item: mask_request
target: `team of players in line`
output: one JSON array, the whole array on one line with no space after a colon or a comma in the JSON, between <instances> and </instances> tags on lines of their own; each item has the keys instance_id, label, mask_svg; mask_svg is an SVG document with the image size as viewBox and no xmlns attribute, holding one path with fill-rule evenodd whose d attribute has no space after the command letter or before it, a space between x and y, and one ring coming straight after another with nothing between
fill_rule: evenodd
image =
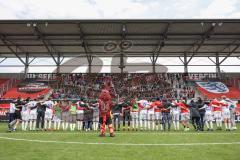
<instances>
[{"instance_id":1,"label":"team of players in line","mask_svg":"<svg viewBox=\"0 0 240 160\"><path fill-rule=\"evenodd\" d=\"M131 130L135 131L140 130L157 130L170 131L172 123L174 130L180 130L180 122L183 126L185 131L189 131L189 122L191 122L196 131L203 131L205 127L209 131L218 130L222 130L222 124L224 123L224 129L228 131L237 129L235 122L236 109L240 107L239 103L236 104L225 96L220 99L215 99L203 102L200 98L191 100L187 103L186 99L176 100L164 99L157 99L148 101L144 99L140 100L136 97L131 100L128 100L123 98L114 104L111 109L111 113L115 130L120 130L121 122L123 122L123 130ZM50 97L47 101L39 100L33 100L29 99L23 100L19 98L10 104L9 115L9 131L15 131L20 121L21 123L23 131L31 130L66 130L70 129L71 131L78 130L90 130L88 129L99 130L99 114L98 101L89 101L85 100L79 101L53 101ZM90 111L91 115L86 118L84 112Z\"/></svg>"}]
</instances>

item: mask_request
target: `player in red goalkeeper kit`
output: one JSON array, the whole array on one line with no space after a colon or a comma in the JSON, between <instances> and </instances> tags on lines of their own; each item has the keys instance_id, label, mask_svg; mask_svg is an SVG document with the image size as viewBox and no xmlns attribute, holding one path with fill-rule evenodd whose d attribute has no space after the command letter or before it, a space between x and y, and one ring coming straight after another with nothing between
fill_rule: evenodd
<instances>
[{"instance_id":1,"label":"player in red goalkeeper kit","mask_svg":"<svg viewBox=\"0 0 240 160\"><path fill-rule=\"evenodd\" d=\"M107 124L109 129L110 135L110 137L114 137L114 130L112 124L111 113L110 113L113 106L113 104L111 100L111 96L108 90L104 89L103 89L100 94L98 102L99 104L99 112L100 116L99 121L101 125L100 130L101 128L101 132L100 136L103 137L105 136L105 127Z\"/></svg>"}]
</instances>

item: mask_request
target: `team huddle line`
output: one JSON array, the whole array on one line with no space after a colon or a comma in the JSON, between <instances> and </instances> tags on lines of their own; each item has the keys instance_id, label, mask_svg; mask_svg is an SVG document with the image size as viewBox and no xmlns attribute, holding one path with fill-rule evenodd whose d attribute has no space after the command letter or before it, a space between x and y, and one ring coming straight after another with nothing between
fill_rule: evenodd
<instances>
[{"instance_id":1,"label":"team huddle line","mask_svg":"<svg viewBox=\"0 0 240 160\"><path fill-rule=\"evenodd\" d=\"M185 131L189 131L189 123L190 121L196 131L202 131L206 129L209 131L218 130L222 130L222 124L224 124L224 129L227 131L238 129L236 127L235 118L236 114L235 110L238 106L238 103L236 104L232 101L224 96L220 99L214 99L210 101L202 101L201 98L191 100L187 103L186 99L174 100L163 98L164 99L146 100L144 99L140 100L136 97L131 100L128 100L123 98L112 104L110 115L110 118L106 119L106 125L111 125L113 120L114 127L110 127L109 129L113 129L117 131L124 130L134 131L143 130L155 130L170 131L172 123L174 130L180 130L180 122L183 126ZM29 131L40 130L68 130L72 131L77 130L83 130L87 131L91 130L100 131L103 120L99 111L99 100L91 100L83 99L80 101L72 100L74 101L55 101L50 98L46 101L40 100L32 100L29 98L25 100L19 98L11 103L10 102L9 117L9 131L15 131L20 121L21 123L21 129L24 131L31 130Z\"/></svg>"}]
</instances>

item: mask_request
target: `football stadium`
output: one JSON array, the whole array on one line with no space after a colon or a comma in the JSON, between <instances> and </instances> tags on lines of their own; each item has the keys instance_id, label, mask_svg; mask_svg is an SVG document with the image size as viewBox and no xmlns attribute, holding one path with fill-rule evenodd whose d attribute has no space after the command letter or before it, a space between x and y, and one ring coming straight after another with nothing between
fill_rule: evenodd
<instances>
[{"instance_id":1,"label":"football stadium","mask_svg":"<svg viewBox=\"0 0 240 160\"><path fill-rule=\"evenodd\" d=\"M0 18L0 160L41 159L80 159L121 160L125 159L138 160L152 159L187 160L193 159L198 160L206 159L217 160L239 160L240 136L240 19L228 18L178 18L104 19L40 19L36 18L18 19Z\"/></svg>"}]
</instances>

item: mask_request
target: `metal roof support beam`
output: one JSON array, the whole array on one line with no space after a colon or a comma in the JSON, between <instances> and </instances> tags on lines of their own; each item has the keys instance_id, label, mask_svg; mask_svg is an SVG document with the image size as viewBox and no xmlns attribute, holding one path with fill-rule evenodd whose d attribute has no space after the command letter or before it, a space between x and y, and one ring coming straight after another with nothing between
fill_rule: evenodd
<instances>
[{"instance_id":1,"label":"metal roof support beam","mask_svg":"<svg viewBox=\"0 0 240 160\"><path fill-rule=\"evenodd\" d=\"M120 63L119 67L121 71L122 74L124 71L125 66L124 61L124 55L122 46L120 44L120 58L119 56L120 60ZM126 37L126 23L123 23L122 26L121 42L122 45Z\"/></svg>"},{"instance_id":2,"label":"metal roof support beam","mask_svg":"<svg viewBox=\"0 0 240 160\"><path fill-rule=\"evenodd\" d=\"M203 34L205 35L202 35L202 38L199 45L197 40L190 49L185 52L188 53L193 49L193 53L191 57L190 58L187 63L189 63L192 59L197 53L202 46L204 44L205 40L209 39L211 34L213 33L216 26L217 25L211 25L208 30ZM195 45L198 45L196 49L194 49Z\"/></svg>"},{"instance_id":3,"label":"metal roof support beam","mask_svg":"<svg viewBox=\"0 0 240 160\"><path fill-rule=\"evenodd\" d=\"M30 64L37 58L35 57L28 63Z\"/></svg>"},{"instance_id":4,"label":"metal roof support beam","mask_svg":"<svg viewBox=\"0 0 240 160\"><path fill-rule=\"evenodd\" d=\"M78 25L78 31L80 35L80 40L82 40L82 46L84 49L84 51L86 55L88 63L88 73L92 73L92 67L93 55L92 57L91 52L85 40L85 35L82 30L80 23Z\"/></svg>"},{"instance_id":5,"label":"metal roof support beam","mask_svg":"<svg viewBox=\"0 0 240 160\"><path fill-rule=\"evenodd\" d=\"M5 58L3 58L0 62L0 63L4 62L7 58L6 56Z\"/></svg>"},{"instance_id":6,"label":"metal roof support beam","mask_svg":"<svg viewBox=\"0 0 240 160\"><path fill-rule=\"evenodd\" d=\"M56 66L57 68L56 71L58 73L60 73L61 64L64 59L64 56L61 60L61 56L59 52L56 59L57 64L56 62Z\"/></svg>"},{"instance_id":7,"label":"metal roof support beam","mask_svg":"<svg viewBox=\"0 0 240 160\"><path fill-rule=\"evenodd\" d=\"M25 43L17 44L7 44L11 47L21 47L19 46L32 47L44 46L53 47L57 46L68 47L73 47L78 46L82 44L81 42L77 43L67 42L69 43L64 43L46 44L41 43L35 44L29 44ZM166 46L170 47L175 46L185 47L192 46L192 44L188 43L169 43L165 44L163 40L161 40L161 43L157 43L158 48L157 46L152 52L157 52L159 50L160 44ZM206 43L201 46L209 46L216 47L226 45L226 43ZM152 43L142 43L134 44L134 46L142 46L153 47L157 44L154 42ZM97 47L105 45L105 43L103 42L101 43L96 43L88 44L89 47L94 46L92 47ZM5 46L4 44L0 44L0 46ZM54 51L57 52L59 51ZM98 42L100 42L99 40Z\"/></svg>"},{"instance_id":8,"label":"metal roof support beam","mask_svg":"<svg viewBox=\"0 0 240 160\"><path fill-rule=\"evenodd\" d=\"M160 40L158 45L157 46L154 50L153 52L153 56L151 57L150 58L150 59L152 63L152 68L153 66L152 72L155 73L156 71L156 63L158 59L160 53L162 49L165 45L165 41L167 38L167 34L169 30L170 26L171 23L167 23L167 24L166 28L165 28L163 33L161 35L162 39Z\"/></svg>"},{"instance_id":9,"label":"metal roof support beam","mask_svg":"<svg viewBox=\"0 0 240 160\"><path fill-rule=\"evenodd\" d=\"M229 57L240 47L240 44L239 44L230 52L229 53L226 57L223 57L225 58L221 60L220 65Z\"/></svg>"},{"instance_id":10,"label":"metal roof support beam","mask_svg":"<svg viewBox=\"0 0 240 160\"><path fill-rule=\"evenodd\" d=\"M189 67L187 59L187 55L188 54L184 53L184 57L183 58L184 58L182 61L182 59L180 56L178 57L181 61L183 63L184 69L184 73L188 73L188 65Z\"/></svg>"},{"instance_id":11,"label":"metal roof support beam","mask_svg":"<svg viewBox=\"0 0 240 160\"><path fill-rule=\"evenodd\" d=\"M124 55L125 54L121 53L120 58L120 66L119 67L121 71L122 74L124 71L125 66L124 61Z\"/></svg>"},{"instance_id":12,"label":"metal roof support beam","mask_svg":"<svg viewBox=\"0 0 240 160\"><path fill-rule=\"evenodd\" d=\"M89 51L87 50L89 50L86 45L84 41L83 40L83 44L82 45L84 49L85 53L87 57L86 56L88 63L88 73L91 73L92 71L92 65L93 57L90 53L89 55Z\"/></svg>"},{"instance_id":13,"label":"metal roof support beam","mask_svg":"<svg viewBox=\"0 0 240 160\"><path fill-rule=\"evenodd\" d=\"M151 58L150 56L150 59L152 63L152 72L155 73L156 71L156 67L155 58L155 54L154 52Z\"/></svg>"},{"instance_id":14,"label":"metal roof support beam","mask_svg":"<svg viewBox=\"0 0 240 160\"><path fill-rule=\"evenodd\" d=\"M26 53L25 58L24 71L24 75L26 79L27 77L27 75L29 71L29 67L31 63L35 60L36 57L34 57L31 61L30 58L29 53Z\"/></svg>"},{"instance_id":15,"label":"metal roof support beam","mask_svg":"<svg viewBox=\"0 0 240 160\"><path fill-rule=\"evenodd\" d=\"M188 73L188 63L189 63L187 59L187 53L184 53L184 62L183 60L184 64L184 73Z\"/></svg>"},{"instance_id":16,"label":"metal roof support beam","mask_svg":"<svg viewBox=\"0 0 240 160\"><path fill-rule=\"evenodd\" d=\"M37 26L34 26L33 29L36 35L40 38L48 52L53 59L57 66L58 65L59 65L57 60L54 56L52 51L53 49L55 53L59 53L59 51L55 48L53 46L49 41L45 40L44 36L40 30L39 30ZM48 47L50 46L51 48Z\"/></svg>"},{"instance_id":17,"label":"metal roof support beam","mask_svg":"<svg viewBox=\"0 0 240 160\"><path fill-rule=\"evenodd\" d=\"M18 46L17 48L16 46L16 51L14 51L14 49L10 47L5 39L1 36L2 37L0 37L2 41L6 46L18 59L25 65L25 63L17 53Z\"/></svg>"},{"instance_id":18,"label":"metal roof support beam","mask_svg":"<svg viewBox=\"0 0 240 160\"><path fill-rule=\"evenodd\" d=\"M30 65L29 60L29 53L26 53L25 59L24 70L24 75L26 79L27 77L27 75L29 71L29 63Z\"/></svg>"},{"instance_id":19,"label":"metal roof support beam","mask_svg":"<svg viewBox=\"0 0 240 160\"><path fill-rule=\"evenodd\" d=\"M60 73L60 69L61 59L60 54L59 52L56 60L57 61L56 65L57 67L56 72L59 73Z\"/></svg>"},{"instance_id":20,"label":"metal roof support beam","mask_svg":"<svg viewBox=\"0 0 240 160\"><path fill-rule=\"evenodd\" d=\"M180 56L178 58L180 59L183 64L184 64L184 62Z\"/></svg>"},{"instance_id":21,"label":"metal roof support beam","mask_svg":"<svg viewBox=\"0 0 240 160\"><path fill-rule=\"evenodd\" d=\"M216 66L216 62L209 57L207 58L214 63Z\"/></svg>"},{"instance_id":22,"label":"metal roof support beam","mask_svg":"<svg viewBox=\"0 0 240 160\"><path fill-rule=\"evenodd\" d=\"M221 75L220 64L219 57L219 53L216 53L216 64L215 62L216 66L216 70L217 76L219 79Z\"/></svg>"}]
</instances>

